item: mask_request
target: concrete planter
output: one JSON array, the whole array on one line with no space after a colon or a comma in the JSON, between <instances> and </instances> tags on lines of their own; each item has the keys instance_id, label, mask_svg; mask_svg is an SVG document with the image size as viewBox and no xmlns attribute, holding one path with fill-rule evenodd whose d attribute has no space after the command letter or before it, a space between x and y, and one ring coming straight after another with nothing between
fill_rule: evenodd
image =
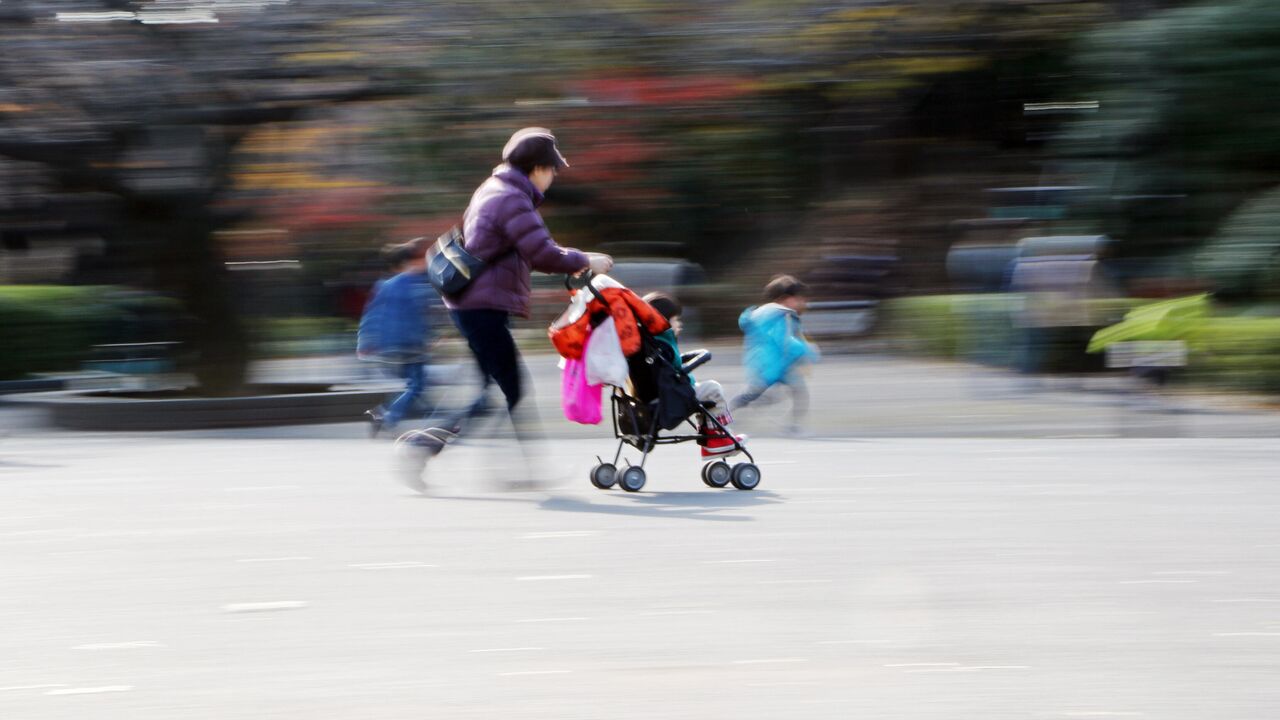
<instances>
[{"instance_id":1,"label":"concrete planter","mask_svg":"<svg viewBox=\"0 0 1280 720\"><path fill-rule=\"evenodd\" d=\"M359 421L364 411L380 403L387 396L387 390L379 388L348 388L318 384L282 384L254 386L260 394L229 398L209 398L182 396L176 391L72 391L7 395L2 402L42 407L48 411L50 424L65 429L97 431L135 431L180 430L350 422Z\"/></svg>"}]
</instances>

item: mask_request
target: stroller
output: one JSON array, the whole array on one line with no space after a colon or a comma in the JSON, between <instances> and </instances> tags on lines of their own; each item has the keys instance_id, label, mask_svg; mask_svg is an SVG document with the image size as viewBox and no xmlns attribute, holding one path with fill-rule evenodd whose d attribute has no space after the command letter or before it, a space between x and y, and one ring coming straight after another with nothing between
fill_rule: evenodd
<instances>
[{"instance_id":1,"label":"stroller","mask_svg":"<svg viewBox=\"0 0 1280 720\"><path fill-rule=\"evenodd\" d=\"M639 322L640 351L627 358L631 392L615 386L611 398L611 416L618 447L611 463L597 456L598 464L590 471L590 481L598 489L609 489L616 485L628 492L639 492L646 483L645 463L649 454L659 445L706 441L713 436L704 429L709 427L733 437L708 406L699 402L689 377L694 370L709 362L713 356L707 349L684 354L678 361L669 345L655 339L643 325ZM743 453L749 461L732 465L719 458L704 464L701 474L703 483L712 488L723 488L731 484L738 490L753 490L760 484L761 474L752 454L734 437L734 454ZM602 304L608 304L588 273L568 277L565 286L572 290L588 289ZM627 444L640 451L642 456L638 465L628 464L620 470L617 465ZM593 326L601 319L592 317Z\"/></svg>"}]
</instances>

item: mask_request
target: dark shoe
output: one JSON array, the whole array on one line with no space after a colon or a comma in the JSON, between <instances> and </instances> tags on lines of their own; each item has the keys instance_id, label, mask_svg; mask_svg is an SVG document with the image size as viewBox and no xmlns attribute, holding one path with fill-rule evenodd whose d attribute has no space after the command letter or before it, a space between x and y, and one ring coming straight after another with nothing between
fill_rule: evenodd
<instances>
[{"instance_id":1,"label":"dark shoe","mask_svg":"<svg viewBox=\"0 0 1280 720\"><path fill-rule=\"evenodd\" d=\"M446 446L456 440L458 436L458 429L453 430L437 427L431 427L421 432L430 436L439 442L441 451L445 445Z\"/></svg>"},{"instance_id":2,"label":"dark shoe","mask_svg":"<svg viewBox=\"0 0 1280 720\"><path fill-rule=\"evenodd\" d=\"M457 434L449 430L434 427L423 430L416 430L407 432L400 436L396 442L397 446L411 447L427 454L428 457L432 457L442 451L445 447L456 439Z\"/></svg>"},{"instance_id":3,"label":"dark shoe","mask_svg":"<svg viewBox=\"0 0 1280 720\"><path fill-rule=\"evenodd\" d=\"M394 446L397 476L403 484L420 493L425 493L428 489L423 477L427 464L444 446L443 442L423 430L406 432L397 439Z\"/></svg>"},{"instance_id":4,"label":"dark shoe","mask_svg":"<svg viewBox=\"0 0 1280 720\"><path fill-rule=\"evenodd\" d=\"M384 423L383 416L381 412L376 409L371 409L364 412L369 426L369 436L372 440L382 432Z\"/></svg>"}]
</instances>

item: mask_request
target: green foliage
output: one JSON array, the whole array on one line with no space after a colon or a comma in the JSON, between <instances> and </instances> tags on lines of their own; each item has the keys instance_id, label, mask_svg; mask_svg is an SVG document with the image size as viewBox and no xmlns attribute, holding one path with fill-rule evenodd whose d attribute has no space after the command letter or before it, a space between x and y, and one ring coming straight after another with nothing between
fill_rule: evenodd
<instances>
[{"instance_id":1,"label":"green foliage","mask_svg":"<svg viewBox=\"0 0 1280 720\"><path fill-rule=\"evenodd\" d=\"M1280 318L1236 317L1215 317L1201 320L1188 336L1191 377L1198 381L1240 390L1280 393Z\"/></svg>"},{"instance_id":2,"label":"green foliage","mask_svg":"<svg viewBox=\"0 0 1280 720\"><path fill-rule=\"evenodd\" d=\"M267 318L257 321L251 328L255 354L261 357L286 357L333 353L354 353L354 324L347 319L328 317L292 317L288 318Z\"/></svg>"},{"instance_id":3,"label":"green foliage","mask_svg":"<svg viewBox=\"0 0 1280 720\"><path fill-rule=\"evenodd\" d=\"M1227 293L1276 298L1280 290L1280 186L1245 204L1226 221L1215 236L1202 248L1197 257L1197 271L1212 281L1219 290Z\"/></svg>"},{"instance_id":4,"label":"green foliage","mask_svg":"<svg viewBox=\"0 0 1280 720\"><path fill-rule=\"evenodd\" d=\"M990 357L1007 354L1012 342L1013 329L1010 319L1015 308L1016 296L1008 294L961 294L907 297L890 300L882 305L882 323L891 335L903 341L907 350L925 355L949 358Z\"/></svg>"},{"instance_id":5,"label":"green foliage","mask_svg":"<svg viewBox=\"0 0 1280 720\"><path fill-rule=\"evenodd\" d=\"M76 369L83 360L88 358L91 346L108 339L112 322L119 320L125 311L108 303L109 288L99 287L33 286L0 286L0 348L0 379L15 379L34 372Z\"/></svg>"},{"instance_id":6,"label":"green foliage","mask_svg":"<svg viewBox=\"0 0 1280 720\"><path fill-rule=\"evenodd\" d=\"M1280 4L1269 0L1230 0L1169 10L1146 19L1112 25L1088 34L1076 54L1079 70L1092 87L1086 98L1100 101L1099 112L1071 126L1062 149L1065 154L1090 162L1086 171L1103 196L1143 198L1108 207L1101 230L1124 241L1121 251L1131 255L1174 250L1178 240L1194 242L1207 236L1244 198L1275 181L1273 171L1280 157L1280 45Z\"/></svg>"},{"instance_id":7,"label":"green foliage","mask_svg":"<svg viewBox=\"0 0 1280 720\"><path fill-rule=\"evenodd\" d=\"M1196 382L1249 391L1280 392L1280 317L1274 317L1276 307L1252 306L1242 312L1224 306L1212 307L1206 294L1172 300L1144 304L1129 312L1124 321L1096 333L1090 351L1099 351L1112 342L1139 340L1181 340L1186 342L1189 353L1188 375Z\"/></svg>"},{"instance_id":8,"label":"green foliage","mask_svg":"<svg viewBox=\"0 0 1280 720\"><path fill-rule=\"evenodd\" d=\"M123 288L106 286L56 286L13 285L0 287L0 359L0 379L16 379L32 373L74 370L91 357L93 345L109 343L127 343L177 340L176 327L181 310L179 304L170 299Z\"/></svg>"},{"instance_id":9,"label":"green foliage","mask_svg":"<svg viewBox=\"0 0 1280 720\"><path fill-rule=\"evenodd\" d=\"M1096 332L1088 345L1087 352L1092 353L1102 352L1111 344L1121 342L1155 340L1182 340L1210 310L1210 298L1206 293L1192 296L1157 302L1145 303L1129 311L1122 321Z\"/></svg>"},{"instance_id":10,"label":"green foliage","mask_svg":"<svg viewBox=\"0 0 1280 720\"><path fill-rule=\"evenodd\" d=\"M889 300L882 305L883 324L890 336L900 341L905 350L925 355L1003 365L1014 361L1020 331L1013 323L1013 318L1020 305L1019 294L986 293L908 297ZM1066 369L1090 365L1083 358L1088 333L1063 330L1056 341L1053 356L1046 359L1047 366ZM1103 323L1118 320L1129 310L1144 301L1125 298L1087 300L1091 316L1101 318Z\"/></svg>"}]
</instances>

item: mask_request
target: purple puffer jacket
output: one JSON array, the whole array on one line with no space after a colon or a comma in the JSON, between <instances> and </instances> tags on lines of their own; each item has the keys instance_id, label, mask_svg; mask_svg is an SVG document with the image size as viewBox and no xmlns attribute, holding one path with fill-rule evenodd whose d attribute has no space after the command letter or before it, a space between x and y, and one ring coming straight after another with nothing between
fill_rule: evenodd
<instances>
[{"instance_id":1,"label":"purple puffer jacket","mask_svg":"<svg viewBox=\"0 0 1280 720\"><path fill-rule=\"evenodd\" d=\"M466 251L489 263L460 294L443 298L448 308L461 310L480 309L502 310L528 318L531 287L531 269L546 273L574 273L588 267L588 257L580 251L559 247L552 238L536 208L544 199L527 176L517 169L505 164L495 169L493 175L476 190L464 215L463 231Z\"/></svg>"}]
</instances>

